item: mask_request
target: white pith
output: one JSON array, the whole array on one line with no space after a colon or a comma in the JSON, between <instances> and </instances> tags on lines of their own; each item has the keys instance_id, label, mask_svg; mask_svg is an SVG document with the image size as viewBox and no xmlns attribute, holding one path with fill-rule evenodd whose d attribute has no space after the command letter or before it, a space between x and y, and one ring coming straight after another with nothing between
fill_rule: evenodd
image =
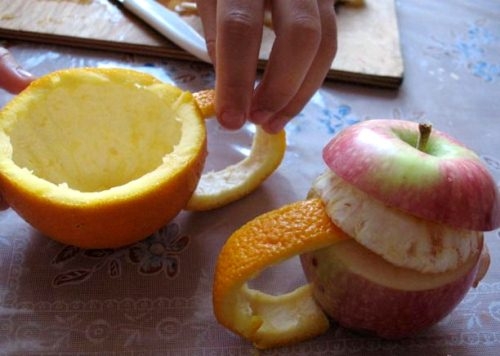
<instances>
[{"instance_id":1,"label":"white pith","mask_svg":"<svg viewBox=\"0 0 500 356\"><path fill-rule=\"evenodd\" d=\"M389 262L397 266L413 269L421 272L432 273L442 272L456 268L465 262L477 253L481 246L482 232L478 232L452 228L447 226L418 218L387 206L344 181L328 169L313 182L312 193L320 197L325 204L329 216L336 225L362 245L379 255Z\"/></svg>"}]
</instances>

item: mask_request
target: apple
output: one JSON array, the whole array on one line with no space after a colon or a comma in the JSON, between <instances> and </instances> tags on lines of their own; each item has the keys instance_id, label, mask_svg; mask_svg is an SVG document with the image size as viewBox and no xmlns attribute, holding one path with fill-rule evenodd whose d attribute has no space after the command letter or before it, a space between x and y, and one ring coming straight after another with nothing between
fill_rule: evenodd
<instances>
[{"instance_id":1,"label":"apple","mask_svg":"<svg viewBox=\"0 0 500 356\"><path fill-rule=\"evenodd\" d=\"M421 136L418 123L400 120L368 120L347 128L341 132L328 143L323 151L323 159L330 169L352 185L386 204L416 216L459 228L480 231L491 231L500 225L500 200L497 187L490 173L476 154L455 139L435 129L429 134ZM420 136L429 137L420 149L416 148Z\"/></svg>"},{"instance_id":2,"label":"apple","mask_svg":"<svg viewBox=\"0 0 500 356\"><path fill-rule=\"evenodd\" d=\"M335 320L342 326L355 331L372 334L389 339L395 339L410 336L428 328L449 314L462 299L475 281L479 263L479 253L456 269L441 273L421 273L413 270L394 266L352 239L331 246L301 255L301 262L306 276L313 287L313 297L326 314Z\"/></svg>"},{"instance_id":3,"label":"apple","mask_svg":"<svg viewBox=\"0 0 500 356\"><path fill-rule=\"evenodd\" d=\"M489 258L482 232L500 227L500 200L497 186L492 177L477 155L455 139L426 125L397 120L370 120L349 127L332 139L323 150L323 158L330 171L325 175L330 181L320 177L314 184L310 194L321 198L330 217L337 226L353 238L322 249L302 254L301 261L304 272L312 287L314 298L326 314L345 327L391 339L409 336L430 327L451 312L471 287L475 286L488 270ZM449 264L450 255L442 250L455 251L458 256L467 251L467 257ZM409 263L415 254L422 265ZM461 243L475 238L478 244Z\"/></svg>"}]
</instances>

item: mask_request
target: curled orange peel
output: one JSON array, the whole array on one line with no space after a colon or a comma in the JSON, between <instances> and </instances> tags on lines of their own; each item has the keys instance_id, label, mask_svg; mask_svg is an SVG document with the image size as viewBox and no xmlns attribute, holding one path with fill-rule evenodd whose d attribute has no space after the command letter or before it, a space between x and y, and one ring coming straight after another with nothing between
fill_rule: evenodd
<instances>
[{"instance_id":1,"label":"curled orange peel","mask_svg":"<svg viewBox=\"0 0 500 356\"><path fill-rule=\"evenodd\" d=\"M287 294L274 296L249 288L247 282L261 273L264 269L297 255L333 244L350 238L332 223L325 210L322 202L318 197L307 200L293 203L259 216L249 222L233 233L222 248L217 261L213 289L213 303L215 316L222 325L250 341L258 348L263 349L287 345L309 339L325 332L329 326L328 318L314 301L310 285L302 286Z\"/></svg>"},{"instance_id":2,"label":"curled orange peel","mask_svg":"<svg viewBox=\"0 0 500 356\"><path fill-rule=\"evenodd\" d=\"M209 210L224 206L245 196L253 191L278 168L282 161L286 150L286 136L284 130L276 134L270 134L264 131L260 126L256 126L252 144L250 154L236 164L230 165L219 171L211 171L203 173L196 189L187 204L186 210L201 211ZM215 113L214 105L215 101L214 89L210 89L194 93L193 96L204 118L211 118Z\"/></svg>"},{"instance_id":3,"label":"curled orange peel","mask_svg":"<svg viewBox=\"0 0 500 356\"><path fill-rule=\"evenodd\" d=\"M201 113L204 118L212 118L215 114L215 91L212 89L207 89L192 93L193 97Z\"/></svg>"}]
</instances>

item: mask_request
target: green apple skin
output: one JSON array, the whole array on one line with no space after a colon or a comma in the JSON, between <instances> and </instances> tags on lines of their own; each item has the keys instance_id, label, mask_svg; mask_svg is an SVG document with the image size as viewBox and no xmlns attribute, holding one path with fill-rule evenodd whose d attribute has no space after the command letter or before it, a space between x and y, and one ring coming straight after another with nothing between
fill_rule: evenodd
<instances>
[{"instance_id":1,"label":"green apple skin","mask_svg":"<svg viewBox=\"0 0 500 356\"><path fill-rule=\"evenodd\" d=\"M422 150L416 149L419 136L419 125L415 122L400 120L380 120L365 121L346 128L331 140L323 149L323 158L328 167L339 176L357 188L384 203L418 217L458 228L479 231L490 231L500 226L500 198L497 185L488 170L477 155L455 139L437 130L432 130L428 142Z\"/></svg>"},{"instance_id":2,"label":"green apple skin","mask_svg":"<svg viewBox=\"0 0 500 356\"><path fill-rule=\"evenodd\" d=\"M414 335L432 326L449 314L460 302L474 283L478 269L479 253L457 269L447 272L432 274L425 274L413 270L397 267L350 239L325 248L310 252L301 255L301 263L307 279L311 283L315 300L327 315L343 327L359 332L366 333L388 339L399 339Z\"/></svg>"}]
</instances>

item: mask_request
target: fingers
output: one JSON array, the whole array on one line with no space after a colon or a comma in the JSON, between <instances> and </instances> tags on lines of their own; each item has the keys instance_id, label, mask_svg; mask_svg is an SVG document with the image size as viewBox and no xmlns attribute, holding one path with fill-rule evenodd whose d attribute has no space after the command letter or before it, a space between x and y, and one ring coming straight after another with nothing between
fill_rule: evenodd
<instances>
[{"instance_id":1,"label":"fingers","mask_svg":"<svg viewBox=\"0 0 500 356\"><path fill-rule=\"evenodd\" d=\"M0 46L0 88L3 88L9 92L15 94L19 93L22 90L34 79L32 75L23 69L15 60L8 50Z\"/></svg>"},{"instance_id":2,"label":"fingers","mask_svg":"<svg viewBox=\"0 0 500 356\"><path fill-rule=\"evenodd\" d=\"M215 64L216 56L215 50L216 34L216 0L197 0L197 6L198 12L202 20L203 30L209 56L213 64Z\"/></svg>"},{"instance_id":3,"label":"fingers","mask_svg":"<svg viewBox=\"0 0 500 356\"><path fill-rule=\"evenodd\" d=\"M9 206L5 200L3 199L1 195L0 196L0 211L1 211L5 210L9 208Z\"/></svg>"},{"instance_id":4,"label":"fingers","mask_svg":"<svg viewBox=\"0 0 500 356\"><path fill-rule=\"evenodd\" d=\"M236 129L241 127L248 117L253 93L263 29L264 5L264 0L219 0L217 6L216 70L216 110L218 119L222 126L231 129Z\"/></svg>"},{"instance_id":5,"label":"fingers","mask_svg":"<svg viewBox=\"0 0 500 356\"><path fill-rule=\"evenodd\" d=\"M330 68L337 49L337 37L335 12L332 0L321 0L316 3L318 31L310 22L314 17L314 11L306 12L300 1L293 1L297 7L291 18L285 29L276 28L277 38L270 61L262 82L257 89L252 105L251 121L261 125L267 132L274 133L280 131L293 117L299 113L322 84ZM276 11L273 7L273 14L284 16L283 10ZM288 44L281 44L282 38L286 40Z\"/></svg>"},{"instance_id":6,"label":"fingers","mask_svg":"<svg viewBox=\"0 0 500 356\"><path fill-rule=\"evenodd\" d=\"M262 81L256 90L253 100L251 116L252 121L258 124L266 123L285 107L293 98L301 86L317 53L321 37L321 25L318 5L316 1L304 0L277 0L272 3L273 26L276 33L276 37Z\"/></svg>"},{"instance_id":7,"label":"fingers","mask_svg":"<svg viewBox=\"0 0 500 356\"><path fill-rule=\"evenodd\" d=\"M202 20L210 56L215 64L216 80L216 115L221 125L229 129L239 129L248 118L271 133L281 130L293 117L299 113L322 83L331 66L337 48L334 0L198 0L199 12ZM267 6L271 11L276 38L261 83L254 89L262 37L264 13Z\"/></svg>"}]
</instances>

